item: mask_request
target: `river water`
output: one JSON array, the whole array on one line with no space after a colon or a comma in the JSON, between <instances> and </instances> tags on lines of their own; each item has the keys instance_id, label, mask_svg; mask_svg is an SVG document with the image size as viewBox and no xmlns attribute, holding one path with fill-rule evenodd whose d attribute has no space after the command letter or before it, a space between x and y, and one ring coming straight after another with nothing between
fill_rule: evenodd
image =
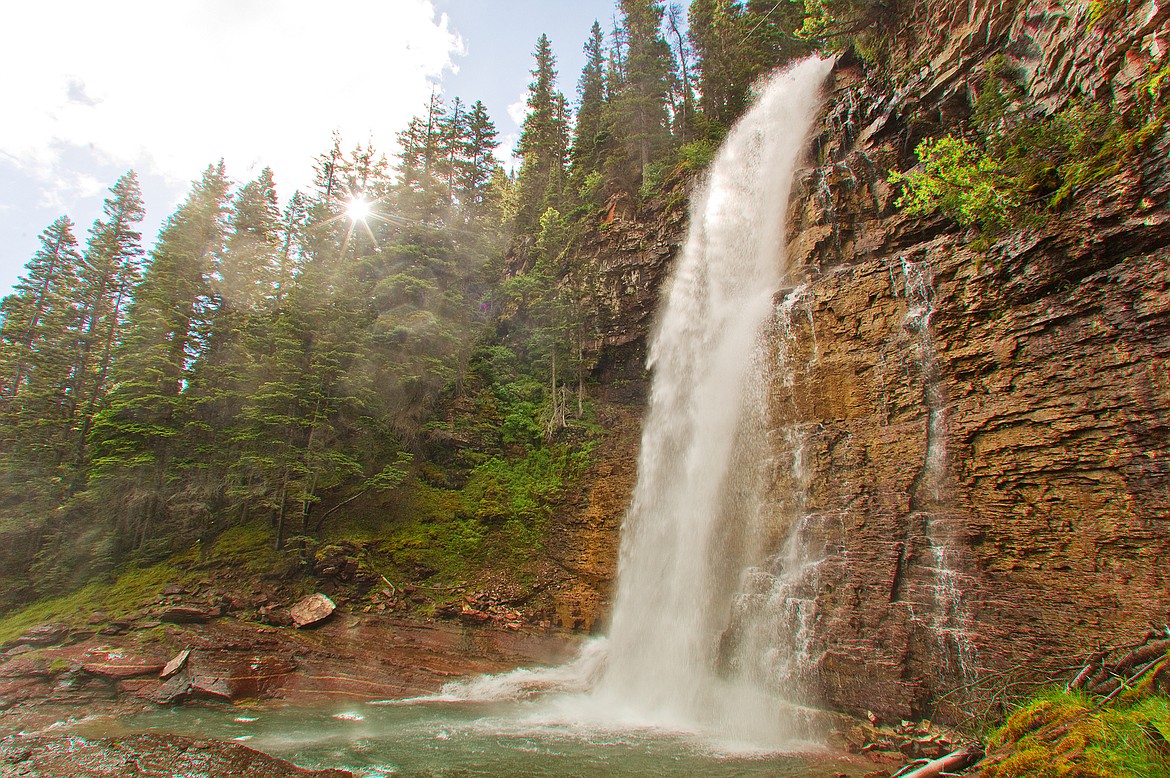
<instances>
[{"instance_id":1,"label":"river water","mask_svg":"<svg viewBox=\"0 0 1170 778\"><path fill-rule=\"evenodd\" d=\"M693 733L672 733L653 728L574 726L564 721L543 719L548 710L540 703L478 703L429 701L420 703L366 703L308 708L302 706L272 707L186 706L159 710L129 718L94 718L69 728L76 734L89 737L115 736L135 732L167 732L199 739L212 738L239 743L309 768L345 768L364 778L384 776L577 776L588 777L653 776L754 776L822 778L844 775L853 778L875 768L871 765L845 761L810 743L790 753L745 750L739 745L726 750Z\"/></svg>"}]
</instances>

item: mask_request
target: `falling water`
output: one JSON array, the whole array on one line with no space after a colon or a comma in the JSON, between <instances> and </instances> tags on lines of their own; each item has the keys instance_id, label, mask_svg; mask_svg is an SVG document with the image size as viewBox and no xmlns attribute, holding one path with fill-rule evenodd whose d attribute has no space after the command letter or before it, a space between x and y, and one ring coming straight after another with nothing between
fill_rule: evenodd
<instances>
[{"instance_id":1,"label":"falling water","mask_svg":"<svg viewBox=\"0 0 1170 778\"><path fill-rule=\"evenodd\" d=\"M976 649L968 630L970 619L964 600L964 593L954 561L952 544L941 526L948 466L946 408L931 321L934 311L934 291L931 266L925 258L920 264L902 256L901 265L907 309L904 320L905 328L916 336L919 353L917 358L924 382L924 400L928 413L925 456L916 504L925 510L925 538L929 548L934 579L931 626L939 645L939 668L953 676L947 681L967 683L972 679L977 661Z\"/></svg>"},{"instance_id":2,"label":"falling water","mask_svg":"<svg viewBox=\"0 0 1170 778\"><path fill-rule=\"evenodd\" d=\"M623 527L614 611L608 637L588 644L576 661L557 669L525 670L446 686L440 700L477 700L538 697L543 703L536 717L590 726L654 727L703 733L727 745L775 748L791 742L792 723L772 673L759 673L759 663L737 661L744 651L727 648L728 637L750 635L751 650L791 658L798 635L774 634L747 621L774 619L775 607L750 607L752 602L775 601L774 568L800 569L782 531L770 526L764 496L770 469L765 418L768 365L765 329L785 272L784 246L789 195L819 103L821 86L832 62L813 57L771 77L761 88L757 102L729 134L691 206L691 228L666 291L650 350L652 390L642 438L638 479ZM786 621L800 629L801 613ZM773 645L760 645L766 633Z\"/></svg>"},{"instance_id":3,"label":"falling water","mask_svg":"<svg viewBox=\"0 0 1170 778\"><path fill-rule=\"evenodd\" d=\"M761 334L784 274L785 217L789 194L819 102L819 89L831 63L813 58L770 78L754 107L730 133L692 207L691 229L667 292L650 353L653 386L641 447L638 480L623 530L617 592L604 672L593 693L606 701L617 714L670 726L693 727L775 739L780 735L775 702L758 683L719 667L716 653L745 570L753 565L765 472L762 450L764 365Z\"/></svg>"}]
</instances>

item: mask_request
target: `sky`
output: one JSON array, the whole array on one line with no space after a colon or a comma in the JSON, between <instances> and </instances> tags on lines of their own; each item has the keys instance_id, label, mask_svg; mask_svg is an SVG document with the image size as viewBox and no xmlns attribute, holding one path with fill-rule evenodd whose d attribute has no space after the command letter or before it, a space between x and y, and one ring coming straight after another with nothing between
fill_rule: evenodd
<instances>
[{"instance_id":1,"label":"sky","mask_svg":"<svg viewBox=\"0 0 1170 778\"><path fill-rule=\"evenodd\" d=\"M537 36L548 33L557 57L561 89L572 102L584 59L582 48L595 18L610 28L615 0L104 0L39 0L14 4L5 13L7 39L0 52L0 294L7 294L39 245L38 235L58 216L69 215L82 248L111 185L129 168L138 172L147 209L142 231L147 248L205 167L223 157L234 181L245 182L270 165L282 200L311 181L313 158L328 149L333 131L340 132L345 149L369 141L388 154L394 151L396 134L423 109L436 83L446 99L482 100L500 132L504 153L515 147Z\"/></svg>"}]
</instances>

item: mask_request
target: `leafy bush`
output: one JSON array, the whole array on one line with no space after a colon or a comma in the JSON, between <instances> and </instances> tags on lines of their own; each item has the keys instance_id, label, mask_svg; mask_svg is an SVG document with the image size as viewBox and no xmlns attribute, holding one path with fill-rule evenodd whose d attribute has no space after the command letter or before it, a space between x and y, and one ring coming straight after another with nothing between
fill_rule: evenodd
<instances>
[{"instance_id":1,"label":"leafy bush","mask_svg":"<svg viewBox=\"0 0 1170 778\"><path fill-rule=\"evenodd\" d=\"M949 134L937 140L929 138L922 141L915 150L921 165L905 174L892 171L888 180L892 183L904 185L903 192L895 204L912 214L927 214L940 210L964 226L978 225L987 236L994 235L1010 224L1013 210L1021 204L1015 181L1004 172L1000 164L970 141Z\"/></svg>"},{"instance_id":2,"label":"leafy bush","mask_svg":"<svg viewBox=\"0 0 1170 778\"><path fill-rule=\"evenodd\" d=\"M999 57L988 63L988 75L976 102L970 139L949 134L936 140L928 137L916 147L918 166L906 172L891 171L887 181L903 186L896 204L911 214L943 213L964 226L978 226L986 240L1036 219L1043 212L1037 205L1052 212L1062 207L1081 190L1119 172L1127 161L1133 159L1165 125L1168 111L1162 84L1170 70L1151 72L1139 93L1139 110L1128 117L1119 116L1114 106L1085 99L1075 101L1051 116L1037 117L1025 110L1025 96Z\"/></svg>"}]
</instances>

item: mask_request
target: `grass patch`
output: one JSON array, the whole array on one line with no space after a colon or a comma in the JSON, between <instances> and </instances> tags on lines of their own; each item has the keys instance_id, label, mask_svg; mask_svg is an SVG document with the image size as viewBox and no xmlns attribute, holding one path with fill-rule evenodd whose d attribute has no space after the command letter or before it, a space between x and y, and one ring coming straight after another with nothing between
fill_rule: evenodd
<instances>
[{"instance_id":1,"label":"grass patch","mask_svg":"<svg viewBox=\"0 0 1170 778\"><path fill-rule=\"evenodd\" d=\"M1131 776L1143 778L1170 778L1170 701L1162 694L1124 695L1107 705L1099 707L1096 701L1082 693L1049 690L1039 694L1013 713L1004 724L989 736L988 744L991 749L1011 746L1011 755L983 770L981 778L1121 778Z\"/></svg>"},{"instance_id":2,"label":"grass patch","mask_svg":"<svg viewBox=\"0 0 1170 778\"><path fill-rule=\"evenodd\" d=\"M160 598L164 585L184 579L187 574L166 562L148 567L124 570L112 581L93 582L70 594L41 600L15 612L0 620L0 645L10 642L32 627L45 622L61 622L76 628L86 623L93 612L102 611L112 618L122 617Z\"/></svg>"},{"instance_id":3,"label":"grass patch","mask_svg":"<svg viewBox=\"0 0 1170 778\"><path fill-rule=\"evenodd\" d=\"M236 568L252 574L262 574L282 568L287 559L287 554L275 550L275 530L265 521L253 521L246 524L230 528L215 539L208 554L207 561L219 563L227 563Z\"/></svg>"}]
</instances>

